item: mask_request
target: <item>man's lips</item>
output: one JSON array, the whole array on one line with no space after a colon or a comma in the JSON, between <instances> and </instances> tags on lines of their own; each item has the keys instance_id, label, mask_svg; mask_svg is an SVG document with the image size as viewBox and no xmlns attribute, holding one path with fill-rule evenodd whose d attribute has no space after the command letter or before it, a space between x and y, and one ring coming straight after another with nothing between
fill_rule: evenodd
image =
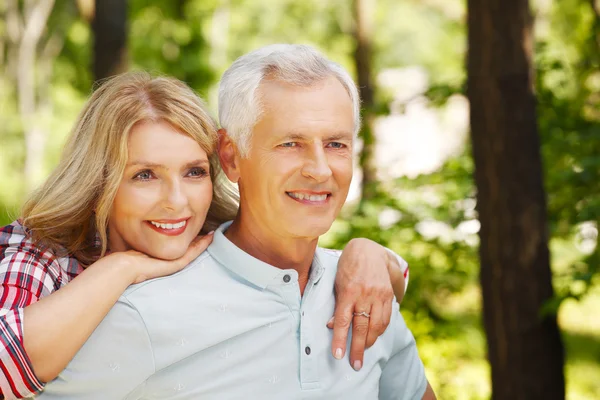
<instances>
[{"instance_id":1,"label":"man's lips","mask_svg":"<svg viewBox=\"0 0 600 400\"><path fill-rule=\"evenodd\" d=\"M331 192L321 191L318 192L314 191L287 191L286 194L291 198L296 201L300 202L304 204L312 204L317 205L326 204L331 196Z\"/></svg>"}]
</instances>

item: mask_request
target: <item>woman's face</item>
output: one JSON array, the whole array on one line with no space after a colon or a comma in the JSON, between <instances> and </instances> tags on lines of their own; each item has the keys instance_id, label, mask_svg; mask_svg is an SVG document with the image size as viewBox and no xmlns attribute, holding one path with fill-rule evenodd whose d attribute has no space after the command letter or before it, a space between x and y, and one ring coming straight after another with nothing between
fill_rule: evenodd
<instances>
[{"instance_id":1,"label":"woman's face","mask_svg":"<svg viewBox=\"0 0 600 400\"><path fill-rule=\"evenodd\" d=\"M113 252L117 251L136 250L160 259L176 259L183 255L191 242L198 234L205 220L212 198L212 184L209 172L209 161L206 152L190 137L177 131L167 123L143 122L133 128L128 139L128 161L109 216L109 250Z\"/></svg>"}]
</instances>

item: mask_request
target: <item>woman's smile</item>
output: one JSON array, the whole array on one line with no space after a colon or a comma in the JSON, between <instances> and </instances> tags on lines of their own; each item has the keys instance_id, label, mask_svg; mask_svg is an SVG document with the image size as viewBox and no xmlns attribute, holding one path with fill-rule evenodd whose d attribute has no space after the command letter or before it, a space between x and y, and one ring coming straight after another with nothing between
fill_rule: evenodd
<instances>
[{"instance_id":1,"label":"woman's smile","mask_svg":"<svg viewBox=\"0 0 600 400\"><path fill-rule=\"evenodd\" d=\"M187 227L187 223L190 218L183 219L173 220L146 221L150 227L157 232L169 236L177 236L181 234L185 231Z\"/></svg>"}]
</instances>

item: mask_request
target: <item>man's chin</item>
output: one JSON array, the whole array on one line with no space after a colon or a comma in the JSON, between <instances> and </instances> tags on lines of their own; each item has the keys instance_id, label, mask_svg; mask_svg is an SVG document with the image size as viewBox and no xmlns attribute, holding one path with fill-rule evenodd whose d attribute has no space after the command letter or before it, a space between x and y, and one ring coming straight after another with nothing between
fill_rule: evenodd
<instances>
[{"instance_id":1,"label":"man's chin","mask_svg":"<svg viewBox=\"0 0 600 400\"><path fill-rule=\"evenodd\" d=\"M296 236L309 238L313 238L315 239L328 232L332 225L333 221L316 221L312 222L309 220L304 220L302 221L295 221L290 224Z\"/></svg>"}]
</instances>

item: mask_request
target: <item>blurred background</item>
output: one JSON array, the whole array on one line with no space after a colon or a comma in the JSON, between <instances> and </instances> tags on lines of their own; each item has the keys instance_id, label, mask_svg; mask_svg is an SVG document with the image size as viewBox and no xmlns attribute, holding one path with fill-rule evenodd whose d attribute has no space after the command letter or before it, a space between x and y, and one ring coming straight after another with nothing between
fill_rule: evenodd
<instances>
[{"instance_id":1,"label":"blurred background","mask_svg":"<svg viewBox=\"0 0 600 400\"><path fill-rule=\"evenodd\" d=\"M401 309L414 334L431 383L440 399L486 399L491 397L491 382L482 314L478 251L480 223L477 216L472 150L469 134L469 103L466 97L467 3L457 0L0 0L0 223L4 225L16 218L25 195L40 183L57 162L66 136L96 80L129 69L143 69L183 79L205 98L216 115L216 86L221 73L239 56L262 45L279 42L312 44L353 73L361 87L365 113L365 130L357 150L357 170L347 207L321 244L341 248L352 237L369 237L400 253L411 265L410 285ZM547 202L554 297L545 304L544 312L557 315L566 354L565 371L568 400L600 399L600 305L598 229L600 214L600 34L600 16L594 0L532 0L530 6L535 19L533 63L536 70L537 118Z\"/></svg>"}]
</instances>

